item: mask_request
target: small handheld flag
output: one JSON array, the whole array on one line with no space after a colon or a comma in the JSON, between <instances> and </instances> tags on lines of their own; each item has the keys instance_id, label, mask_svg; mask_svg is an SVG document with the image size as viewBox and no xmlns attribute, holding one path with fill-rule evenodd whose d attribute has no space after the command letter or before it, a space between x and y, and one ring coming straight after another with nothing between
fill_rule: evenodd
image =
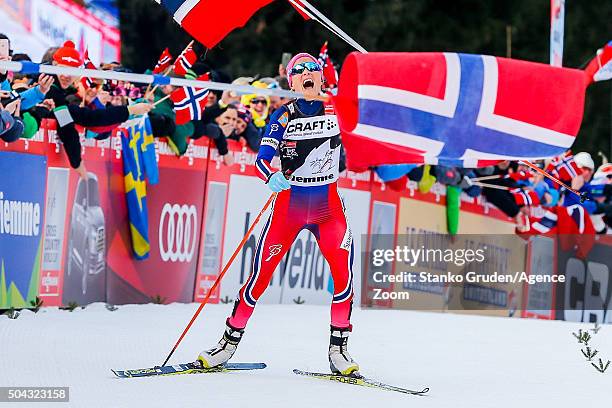
<instances>
[{"instance_id":1,"label":"small handheld flag","mask_svg":"<svg viewBox=\"0 0 612 408\"><path fill-rule=\"evenodd\" d=\"M198 57L193 49L192 45L189 45L179 56L175 62L173 68L174 72L178 75L185 76L187 72L196 62Z\"/></svg>"},{"instance_id":2,"label":"small handheld flag","mask_svg":"<svg viewBox=\"0 0 612 408\"><path fill-rule=\"evenodd\" d=\"M319 59L319 63L323 69L323 74L326 81L327 87L332 88L336 88L338 84L338 73L334 66L332 61L329 55L328 48L328 42L326 41L322 47L318 59Z\"/></svg>"},{"instance_id":3,"label":"small handheld flag","mask_svg":"<svg viewBox=\"0 0 612 408\"><path fill-rule=\"evenodd\" d=\"M201 120L208 100L209 90L207 89L200 89L189 87L180 87L170 94L170 98L174 103L174 108L176 115L176 121L177 125L182 125L187 123L192 120ZM209 80L209 74L205 74L197 78L197 80L205 81Z\"/></svg>"},{"instance_id":4,"label":"small handheld flag","mask_svg":"<svg viewBox=\"0 0 612 408\"><path fill-rule=\"evenodd\" d=\"M167 47L162 53L159 58L158 62L153 70L153 74L160 74L166 71L170 66L173 58L168 49Z\"/></svg>"},{"instance_id":5,"label":"small handheld flag","mask_svg":"<svg viewBox=\"0 0 612 408\"><path fill-rule=\"evenodd\" d=\"M90 59L88 54L88 50L86 49L84 53L83 59L84 61L83 68L87 69L91 69L95 70L96 68L95 66ZM81 79L81 83L84 87L85 89L89 89L94 87L95 85L94 80L93 82L92 78L86 77L82 77Z\"/></svg>"},{"instance_id":6,"label":"small handheld flag","mask_svg":"<svg viewBox=\"0 0 612 408\"><path fill-rule=\"evenodd\" d=\"M610 41L602 48L598 50L596 55L585 70L586 73L590 82L604 81L612 79L612 41Z\"/></svg>"}]
</instances>

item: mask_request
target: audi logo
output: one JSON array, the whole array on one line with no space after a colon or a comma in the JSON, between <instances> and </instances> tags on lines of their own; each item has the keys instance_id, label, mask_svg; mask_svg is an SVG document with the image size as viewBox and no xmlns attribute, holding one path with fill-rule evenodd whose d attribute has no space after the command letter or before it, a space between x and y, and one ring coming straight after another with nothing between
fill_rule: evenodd
<instances>
[{"instance_id":1,"label":"audi logo","mask_svg":"<svg viewBox=\"0 0 612 408\"><path fill-rule=\"evenodd\" d=\"M197 225L198 219L197 214L197 210L195 206L181 205L176 204L172 205L166 203L162 210L159 227L159 246L161 257L164 262L191 262L196 249L198 228Z\"/></svg>"}]
</instances>

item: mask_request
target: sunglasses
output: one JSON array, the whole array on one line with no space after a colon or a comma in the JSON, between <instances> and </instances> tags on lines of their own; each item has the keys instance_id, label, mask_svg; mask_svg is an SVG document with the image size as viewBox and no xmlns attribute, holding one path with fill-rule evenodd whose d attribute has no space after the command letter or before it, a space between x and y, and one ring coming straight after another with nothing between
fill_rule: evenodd
<instances>
[{"instance_id":1,"label":"sunglasses","mask_svg":"<svg viewBox=\"0 0 612 408\"><path fill-rule=\"evenodd\" d=\"M317 63L313 62L305 62L298 64L294 65L290 72L290 75L302 74L305 70L307 70L311 72L318 72L322 71L322 67Z\"/></svg>"},{"instance_id":2,"label":"sunglasses","mask_svg":"<svg viewBox=\"0 0 612 408\"><path fill-rule=\"evenodd\" d=\"M255 100L252 100L251 103L254 104L265 104L266 102L266 100L264 99L259 99Z\"/></svg>"}]
</instances>

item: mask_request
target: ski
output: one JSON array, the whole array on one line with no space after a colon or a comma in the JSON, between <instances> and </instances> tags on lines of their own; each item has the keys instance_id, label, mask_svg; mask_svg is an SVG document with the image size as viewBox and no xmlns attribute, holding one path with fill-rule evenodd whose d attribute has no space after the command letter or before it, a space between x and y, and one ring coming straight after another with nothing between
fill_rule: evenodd
<instances>
[{"instance_id":1,"label":"ski","mask_svg":"<svg viewBox=\"0 0 612 408\"><path fill-rule=\"evenodd\" d=\"M414 395L425 395L429 390L429 388L425 388L420 391L407 389L387 384L367 378L361 375L354 375L348 376L322 373L310 372L294 369L293 372L298 375L325 380L333 381L347 384L367 387L381 389Z\"/></svg>"},{"instance_id":2,"label":"ski","mask_svg":"<svg viewBox=\"0 0 612 408\"><path fill-rule=\"evenodd\" d=\"M181 364L161 367L159 366L148 368L129 370L111 370L118 378L132 378L158 376L163 376L189 374L212 373L251 370L258 370L266 368L266 363L228 363L224 365L208 369L202 367L193 363L187 363L185 364Z\"/></svg>"}]
</instances>

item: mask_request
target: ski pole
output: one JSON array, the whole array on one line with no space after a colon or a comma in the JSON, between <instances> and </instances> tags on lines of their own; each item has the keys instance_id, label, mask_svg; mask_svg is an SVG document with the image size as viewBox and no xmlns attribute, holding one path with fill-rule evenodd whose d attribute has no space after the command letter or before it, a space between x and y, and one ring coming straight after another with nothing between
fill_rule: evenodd
<instances>
[{"instance_id":1,"label":"ski pole","mask_svg":"<svg viewBox=\"0 0 612 408\"><path fill-rule=\"evenodd\" d=\"M580 198L580 203L585 202L588 198L585 192L581 193L570 187L557 178L549 174L535 165L525 160L519 161L537 172L548 178L559 185L563 187Z\"/></svg>"},{"instance_id":2,"label":"ski pole","mask_svg":"<svg viewBox=\"0 0 612 408\"><path fill-rule=\"evenodd\" d=\"M208 292L204 300L200 304L193 316L169 354L161 366L161 367L165 366L178 347L181 342L195 321L205 305L207 304L212 294L216 289L222 279L232 263L248 239L263 214L274 200L278 193L273 193L268 200L239 244L214 283Z\"/></svg>"}]
</instances>

